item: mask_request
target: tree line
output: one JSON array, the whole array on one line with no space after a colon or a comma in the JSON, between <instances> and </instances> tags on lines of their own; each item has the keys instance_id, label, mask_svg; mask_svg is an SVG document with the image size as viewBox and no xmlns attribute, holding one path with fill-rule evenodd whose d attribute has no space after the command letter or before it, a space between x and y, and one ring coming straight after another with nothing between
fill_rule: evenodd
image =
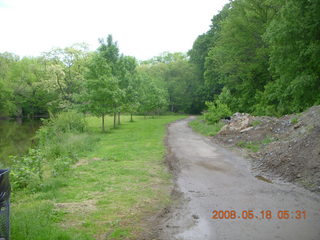
<instances>
[{"instance_id":1,"label":"tree line","mask_svg":"<svg viewBox=\"0 0 320 240\"><path fill-rule=\"evenodd\" d=\"M320 55L320 1L298 0L234 0L226 4L222 10L212 18L212 23L209 31L199 36L194 43L192 48L189 52L190 62L194 63L198 70L198 78L201 83L199 89L199 97L201 104L212 100L216 110L222 104L233 112L247 112L259 115L267 115L278 116L295 112L299 112L311 106L320 104L320 67L319 63ZM211 101L207 107L213 107Z\"/></svg>"},{"instance_id":2,"label":"tree line","mask_svg":"<svg viewBox=\"0 0 320 240\"><path fill-rule=\"evenodd\" d=\"M158 114L165 111L191 113L199 113L207 109L215 114L222 109L224 114L238 111L252 113L258 115L269 115L278 116L294 112L299 112L313 105L320 104L320 1L298 0L234 0L226 4L220 12L212 18L210 29L196 39L191 49L186 53L170 53L166 52L147 61L139 61L133 57L121 54L117 44L110 35L105 39L99 39L100 45L96 51L89 51L85 44L76 44L70 47L53 49L37 57L25 57L21 59L16 55L9 53L0 53L0 116L31 116L46 115L74 108L99 116L104 123L104 115L114 115L114 124L120 123L120 113Z\"/></svg>"}]
</instances>

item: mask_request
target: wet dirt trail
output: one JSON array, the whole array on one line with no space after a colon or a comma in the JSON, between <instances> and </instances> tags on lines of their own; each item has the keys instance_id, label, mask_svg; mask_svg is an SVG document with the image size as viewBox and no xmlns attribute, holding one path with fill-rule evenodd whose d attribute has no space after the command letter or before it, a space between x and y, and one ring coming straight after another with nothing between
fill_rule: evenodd
<instances>
[{"instance_id":1,"label":"wet dirt trail","mask_svg":"<svg viewBox=\"0 0 320 240\"><path fill-rule=\"evenodd\" d=\"M215 144L211 140L196 133L188 126L188 121L193 120L190 118L178 121L169 125L167 138L169 151L168 161L172 168L175 176L175 185L174 195L177 199L173 205L162 218L159 230L159 239L166 240L176 239L187 240L269 240L274 239L303 240L320 240L320 200L319 196L291 184L283 183L271 183L257 179L250 169L249 161ZM213 210L236 210L236 219L211 219ZM289 219L278 219L277 213L282 210L288 210L290 215ZM252 210L254 214L254 219L242 219L242 211ZM269 210L273 213L271 219L262 219L262 210ZM296 219L298 210L306 211L306 219Z\"/></svg>"}]
</instances>

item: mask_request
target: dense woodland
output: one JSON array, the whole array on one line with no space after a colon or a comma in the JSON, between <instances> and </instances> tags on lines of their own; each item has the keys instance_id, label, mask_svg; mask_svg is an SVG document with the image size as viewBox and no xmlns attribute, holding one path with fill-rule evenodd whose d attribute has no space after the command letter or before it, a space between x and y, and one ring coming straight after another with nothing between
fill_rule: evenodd
<instances>
[{"instance_id":1,"label":"dense woodland","mask_svg":"<svg viewBox=\"0 0 320 240\"><path fill-rule=\"evenodd\" d=\"M259 115L271 115L278 116L294 112L299 112L313 105L320 104L320 1L300 0L234 0L225 6L217 15L213 16L210 29L196 39L189 53L166 53L146 61L139 61L132 57L121 54L117 44L110 35L105 39L99 39L100 47L92 53L84 43L61 49L53 49L37 57L25 57L20 59L17 55L10 53L0 53L0 116L20 116L29 117L47 115L71 109L79 110L102 117L102 122L105 115L119 116L121 112L147 114L156 114L166 111L192 113L199 113L207 109L211 111L222 109L225 115L236 111L253 113Z\"/></svg>"}]
</instances>

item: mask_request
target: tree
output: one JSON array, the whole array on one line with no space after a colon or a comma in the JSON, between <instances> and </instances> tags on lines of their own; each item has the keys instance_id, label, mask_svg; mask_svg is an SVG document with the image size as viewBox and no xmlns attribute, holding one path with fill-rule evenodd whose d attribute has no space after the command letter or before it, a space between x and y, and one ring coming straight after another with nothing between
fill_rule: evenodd
<instances>
[{"instance_id":1,"label":"tree","mask_svg":"<svg viewBox=\"0 0 320 240\"><path fill-rule=\"evenodd\" d=\"M48 73L43 63L42 58L28 58L26 57L15 63L10 69L10 71L8 74L8 78L9 88L12 89L13 97L12 102L14 103L16 111L15 114L17 116L27 116L31 117L37 114L43 115L47 114L48 110L53 102L57 96L54 88L53 90L47 80Z\"/></svg>"},{"instance_id":2,"label":"tree","mask_svg":"<svg viewBox=\"0 0 320 240\"><path fill-rule=\"evenodd\" d=\"M105 131L105 116L106 114L114 112L117 105L118 105L123 93L119 87L119 83L117 79L113 76L111 72L111 68L104 57L98 52L93 55L88 65L88 70L86 78L87 78L84 86L85 90L83 93L82 100L84 103L83 110L88 111L97 116L100 116L102 120L102 131Z\"/></svg>"},{"instance_id":3,"label":"tree","mask_svg":"<svg viewBox=\"0 0 320 240\"><path fill-rule=\"evenodd\" d=\"M161 87L157 86L156 82L152 79L152 76L148 75L147 74L142 72L140 76L142 81L142 86L140 98L140 104L139 111L145 114L146 116L146 113L150 113L154 116L157 112L159 114L161 110L162 110L167 107L168 101L168 94L166 89Z\"/></svg>"},{"instance_id":4,"label":"tree","mask_svg":"<svg viewBox=\"0 0 320 240\"><path fill-rule=\"evenodd\" d=\"M81 90L82 82L84 81L84 77L86 69L86 63L88 60L89 55L88 48L87 44L81 43L83 44L75 44L69 47L63 48L57 48L43 54L44 60L44 64L53 74L56 70L63 72L56 76L56 81L58 89L60 93L61 102L65 101L64 108L70 108L70 105L76 104L77 95Z\"/></svg>"},{"instance_id":5,"label":"tree","mask_svg":"<svg viewBox=\"0 0 320 240\"><path fill-rule=\"evenodd\" d=\"M15 64L19 61L19 57L13 54L9 53L4 53L0 54L0 116L8 116L13 114L16 112L16 108L14 103L13 100L14 96L13 94L13 90L10 86L10 82L8 78L8 76L14 64Z\"/></svg>"},{"instance_id":6,"label":"tree","mask_svg":"<svg viewBox=\"0 0 320 240\"><path fill-rule=\"evenodd\" d=\"M143 64L139 66L139 71L144 74L148 76L160 89L165 89L168 95L168 101L169 109L173 112L188 112L192 111L192 107L194 92L195 88L198 87L196 82L197 78L195 65L189 62L186 54L180 53L165 53L157 57L155 57L148 61L143 62Z\"/></svg>"},{"instance_id":7,"label":"tree","mask_svg":"<svg viewBox=\"0 0 320 240\"><path fill-rule=\"evenodd\" d=\"M137 109L138 103L138 99L137 95L138 93L139 83L136 70L137 64L137 62L135 58L130 56L125 56L121 55L119 58L118 65L118 76L120 89L124 91L124 96L122 100L121 101L121 106L119 107L118 116L118 124L120 124L120 112L123 111L129 111L131 114L131 121L132 119L132 113Z\"/></svg>"},{"instance_id":8,"label":"tree","mask_svg":"<svg viewBox=\"0 0 320 240\"><path fill-rule=\"evenodd\" d=\"M261 91L257 99L261 103L256 107L256 112L260 114L285 114L302 111L308 107L316 104L320 104L320 67L319 63L320 55L320 23L319 19L320 13L320 1L296 0L288 0L286 1L280 1L281 7L277 16L273 19L264 36L266 41L270 46L270 67L274 81L270 82L266 85L265 89ZM276 0L274 4L280 4Z\"/></svg>"},{"instance_id":9,"label":"tree","mask_svg":"<svg viewBox=\"0 0 320 240\"><path fill-rule=\"evenodd\" d=\"M106 40L102 39L99 39L100 45L98 49L98 51L102 58L107 62L110 67L111 72L112 76L118 80L119 81L119 85L121 88L123 81L121 81L121 77L123 74L123 70L122 65L120 61L120 58L119 49L116 42L113 41L113 37L109 33ZM123 91L122 90L122 94L119 95L119 100L118 98L117 103L114 103L113 113L114 117L114 129L116 126L116 122L117 112L118 114L118 124L120 124L120 113L123 102L125 92Z\"/></svg>"},{"instance_id":10,"label":"tree","mask_svg":"<svg viewBox=\"0 0 320 240\"><path fill-rule=\"evenodd\" d=\"M268 82L272 80L271 74L268 69L269 61L269 45L264 41L263 36L268 26L272 20L276 12L269 0L236 0L231 3L231 7L227 17L221 24L221 30L219 34L218 39L215 44L210 50L206 62L206 69L205 74L206 82L214 83L214 86L219 87L226 86L230 91L233 97L237 100L233 106L230 106L233 111L251 112L254 111L256 102L255 98Z\"/></svg>"}]
</instances>

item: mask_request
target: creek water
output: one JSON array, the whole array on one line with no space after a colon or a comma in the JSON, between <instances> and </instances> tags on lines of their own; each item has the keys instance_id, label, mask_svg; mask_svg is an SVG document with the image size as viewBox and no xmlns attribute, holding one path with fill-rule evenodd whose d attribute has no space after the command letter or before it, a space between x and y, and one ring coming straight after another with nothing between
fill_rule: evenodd
<instances>
[{"instance_id":1,"label":"creek water","mask_svg":"<svg viewBox=\"0 0 320 240\"><path fill-rule=\"evenodd\" d=\"M41 126L41 121L37 119L35 120L30 120L19 119L15 120L0 120L0 168L10 167L12 163L9 156L16 155L22 155L28 152L28 149L35 144L34 137L37 130Z\"/></svg>"}]
</instances>

